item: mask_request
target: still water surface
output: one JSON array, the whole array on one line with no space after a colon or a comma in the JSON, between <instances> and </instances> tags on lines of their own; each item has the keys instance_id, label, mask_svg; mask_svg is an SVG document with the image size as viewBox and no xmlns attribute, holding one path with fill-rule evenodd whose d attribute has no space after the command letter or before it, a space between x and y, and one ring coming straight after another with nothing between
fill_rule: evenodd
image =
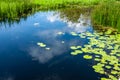
<instances>
[{"instance_id":1,"label":"still water surface","mask_svg":"<svg viewBox=\"0 0 120 80\"><path fill-rule=\"evenodd\" d=\"M65 17L61 17L60 12L49 11L47 12L38 12L33 15L29 16L26 20L22 19L19 23L13 23L12 25L6 24L1 24L0 27L0 80L100 80L100 74L94 72L93 68L91 66L94 62L87 60L83 59L82 55L72 56L70 53L71 51L69 46L81 44L83 45L89 42L87 41L89 40L71 36L69 33L73 31L77 33L87 32L86 31L92 32L94 31L91 25L91 22L90 17L86 17L82 14L79 14L79 19L76 20L78 21L73 21L67 20L69 19ZM46 50L45 48L42 48L36 44L39 42L45 43L50 50ZM59 35L58 32L63 32L66 34L62 35Z\"/></svg>"}]
</instances>

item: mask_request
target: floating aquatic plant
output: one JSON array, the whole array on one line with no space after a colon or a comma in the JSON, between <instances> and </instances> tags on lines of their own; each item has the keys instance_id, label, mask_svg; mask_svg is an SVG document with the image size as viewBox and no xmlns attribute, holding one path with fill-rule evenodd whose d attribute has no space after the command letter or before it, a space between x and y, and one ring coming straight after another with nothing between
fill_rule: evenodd
<instances>
[{"instance_id":1,"label":"floating aquatic plant","mask_svg":"<svg viewBox=\"0 0 120 80\"><path fill-rule=\"evenodd\" d=\"M82 56L84 57L82 58L94 60L96 63L92 66L95 72L106 75L107 76L109 76L105 78L101 78L101 80L118 80L118 79L120 76L120 34L115 34L113 35L111 30L107 30L105 33L100 33L102 32L98 33L97 32L91 33L89 32L77 34L73 32L72 33L71 35L75 36L79 36L81 38L85 38L86 36L89 41L88 44L83 45L85 46L80 46L78 49L78 46L71 46L70 48L75 51L70 53L73 55L78 55L80 53L86 54ZM93 57L94 56L96 57Z\"/></svg>"},{"instance_id":2,"label":"floating aquatic plant","mask_svg":"<svg viewBox=\"0 0 120 80\"><path fill-rule=\"evenodd\" d=\"M39 45L41 47L46 47L46 44L39 42L36 44Z\"/></svg>"},{"instance_id":3,"label":"floating aquatic plant","mask_svg":"<svg viewBox=\"0 0 120 80\"><path fill-rule=\"evenodd\" d=\"M38 42L37 45L40 46L40 47L45 49L46 50L50 50L52 48L47 47L46 44L42 43L43 42Z\"/></svg>"},{"instance_id":4,"label":"floating aquatic plant","mask_svg":"<svg viewBox=\"0 0 120 80\"><path fill-rule=\"evenodd\" d=\"M84 59L92 59L92 56L88 55L84 55L84 57L83 55Z\"/></svg>"},{"instance_id":5,"label":"floating aquatic plant","mask_svg":"<svg viewBox=\"0 0 120 80\"><path fill-rule=\"evenodd\" d=\"M75 46L71 46L70 48L74 50L75 49L79 49Z\"/></svg>"},{"instance_id":6,"label":"floating aquatic plant","mask_svg":"<svg viewBox=\"0 0 120 80\"><path fill-rule=\"evenodd\" d=\"M71 35L76 36L78 36L78 34L74 32L71 32Z\"/></svg>"}]
</instances>

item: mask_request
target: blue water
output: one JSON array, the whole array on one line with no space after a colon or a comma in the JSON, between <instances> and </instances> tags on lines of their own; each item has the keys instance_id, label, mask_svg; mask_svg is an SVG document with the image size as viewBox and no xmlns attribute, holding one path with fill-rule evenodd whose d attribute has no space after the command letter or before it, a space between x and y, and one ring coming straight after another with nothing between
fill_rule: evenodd
<instances>
[{"instance_id":1,"label":"blue water","mask_svg":"<svg viewBox=\"0 0 120 80\"><path fill-rule=\"evenodd\" d=\"M26 20L22 19L21 19L19 23L14 23L10 25L6 23L7 24L1 24L0 27L0 80L100 80L99 77L102 76L97 73L95 73L91 66L92 62L93 64L94 62L88 60L84 60L82 55L73 56L69 53L71 52L70 47L72 45L86 44L89 41L86 39L79 39L78 37L74 37L70 35L70 32L75 31L73 32L79 33L87 31L93 32L93 29L90 24L90 20L88 18L87 21L88 25L83 25L82 26L81 21L76 22L72 22L68 20L65 18L61 19L59 13L57 12L47 11L49 12L38 12L33 15L29 16ZM51 50L46 50L37 45L38 42L42 42L46 44L50 49ZM58 35L57 33L59 32L63 32L66 34L62 35ZM64 43L61 42L64 41Z\"/></svg>"}]
</instances>

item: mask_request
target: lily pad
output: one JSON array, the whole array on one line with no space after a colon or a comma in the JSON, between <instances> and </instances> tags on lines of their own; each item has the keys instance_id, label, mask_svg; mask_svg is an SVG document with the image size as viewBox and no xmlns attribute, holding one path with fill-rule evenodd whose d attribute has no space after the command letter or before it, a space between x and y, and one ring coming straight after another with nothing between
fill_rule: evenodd
<instances>
[{"instance_id":1,"label":"lily pad","mask_svg":"<svg viewBox=\"0 0 120 80\"><path fill-rule=\"evenodd\" d=\"M79 35L77 33L73 32L71 32L71 35L75 36Z\"/></svg>"},{"instance_id":2,"label":"lily pad","mask_svg":"<svg viewBox=\"0 0 120 80\"><path fill-rule=\"evenodd\" d=\"M46 44L39 42L36 44L39 45L41 47L46 47Z\"/></svg>"},{"instance_id":3,"label":"lily pad","mask_svg":"<svg viewBox=\"0 0 120 80\"><path fill-rule=\"evenodd\" d=\"M79 49L75 46L71 46L70 48L74 50L77 49Z\"/></svg>"},{"instance_id":4,"label":"lily pad","mask_svg":"<svg viewBox=\"0 0 120 80\"><path fill-rule=\"evenodd\" d=\"M84 55L83 58L86 59L92 59L92 56L88 55Z\"/></svg>"}]
</instances>

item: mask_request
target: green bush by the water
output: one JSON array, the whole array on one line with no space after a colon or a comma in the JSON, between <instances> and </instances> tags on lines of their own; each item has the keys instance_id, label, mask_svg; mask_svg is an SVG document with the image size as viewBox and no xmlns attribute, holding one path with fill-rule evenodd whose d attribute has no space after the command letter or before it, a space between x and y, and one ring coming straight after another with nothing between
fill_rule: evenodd
<instances>
[{"instance_id":1,"label":"green bush by the water","mask_svg":"<svg viewBox=\"0 0 120 80\"><path fill-rule=\"evenodd\" d=\"M100 25L104 26L113 27L119 29L120 32L120 2L118 1L110 1L108 2L104 2L106 3L101 2L101 4L97 5L93 11L92 14L92 19L93 23L95 26Z\"/></svg>"}]
</instances>

